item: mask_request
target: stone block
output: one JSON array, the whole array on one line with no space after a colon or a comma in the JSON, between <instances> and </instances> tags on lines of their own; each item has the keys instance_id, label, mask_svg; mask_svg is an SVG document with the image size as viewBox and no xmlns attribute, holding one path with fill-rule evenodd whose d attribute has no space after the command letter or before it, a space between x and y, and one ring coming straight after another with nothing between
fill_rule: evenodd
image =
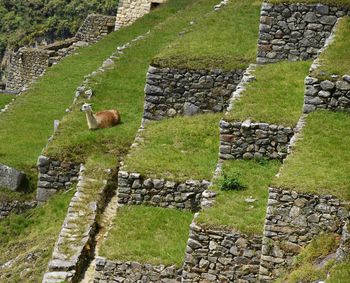
<instances>
[{"instance_id":1,"label":"stone block","mask_svg":"<svg viewBox=\"0 0 350 283\"><path fill-rule=\"evenodd\" d=\"M8 189L12 191L28 191L29 187L29 182L25 174L15 169L3 164L0 164L0 188L3 188Z\"/></svg>"}]
</instances>

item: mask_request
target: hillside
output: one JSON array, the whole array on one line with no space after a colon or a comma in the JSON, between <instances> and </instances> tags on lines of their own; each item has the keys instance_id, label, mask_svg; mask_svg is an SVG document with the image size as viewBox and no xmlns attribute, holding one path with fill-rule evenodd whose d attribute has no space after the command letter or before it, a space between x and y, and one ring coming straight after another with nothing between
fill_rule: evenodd
<instances>
[{"instance_id":1,"label":"hillside","mask_svg":"<svg viewBox=\"0 0 350 283\"><path fill-rule=\"evenodd\" d=\"M17 96L0 94L0 282L80 282L84 283L125 282L245 282L332 283L349 281L350 159L348 148L350 99L349 46L350 4L348 0L300 1L222 0L171 0L156 2L138 0L134 3L120 2L119 17L125 25L94 43L81 47L52 66ZM56 1L4 2L4 22L9 13L18 12L18 26L7 19L7 24L19 31L26 26L25 12L33 18L33 30L27 30L27 44L39 34L54 38L69 35L80 20L71 14L77 1ZM29 191L10 191L1 178L10 172L2 163L24 172L29 179ZM90 10L114 13L114 1L80 1L81 15ZM113 127L101 128L97 112L117 108L122 121ZM58 15L72 19L69 31ZM98 130L89 130L87 121L98 124ZM81 107L89 102L92 112ZM48 28L51 21L57 28Z\"/></svg>"}]
</instances>

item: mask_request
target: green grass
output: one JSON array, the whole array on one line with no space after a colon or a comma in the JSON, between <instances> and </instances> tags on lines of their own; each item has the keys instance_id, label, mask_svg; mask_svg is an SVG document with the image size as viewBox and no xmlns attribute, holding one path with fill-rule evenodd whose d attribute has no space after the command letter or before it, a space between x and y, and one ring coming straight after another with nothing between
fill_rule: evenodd
<instances>
[{"instance_id":1,"label":"green grass","mask_svg":"<svg viewBox=\"0 0 350 283\"><path fill-rule=\"evenodd\" d=\"M222 114L207 114L190 117L179 117L158 122L153 122L147 125L146 130L142 133L142 137L146 140L137 148L131 150L130 155L125 160L125 170L132 172L137 172L145 176L153 178L162 178L171 179L177 181L184 181L190 179L203 180L211 180L216 164L218 156L219 138L219 122Z\"/></svg>"},{"instance_id":2,"label":"green grass","mask_svg":"<svg viewBox=\"0 0 350 283\"><path fill-rule=\"evenodd\" d=\"M0 110L4 108L6 104L7 105L10 101L11 103L11 100L15 97L12 95L1 95L0 93Z\"/></svg>"},{"instance_id":3,"label":"green grass","mask_svg":"<svg viewBox=\"0 0 350 283\"><path fill-rule=\"evenodd\" d=\"M336 264L330 271L330 276L326 279L326 283L349 283L350 281L350 260L348 259L347 261L340 263Z\"/></svg>"},{"instance_id":4,"label":"green grass","mask_svg":"<svg viewBox=\"0 0 350 283\"><path fill-rule=\"evenodd\" d=\"M0 282L4 283L23 282L41 282L42 278L52 254L54 245L66 214L69 202L73 194L73 191L65 194L59 194L54 197L44 206L38 207L21 215L13 215L5 219L0 221L0 266L9 261L14 260L12 267L0 269Z\"/></svg>"},{"instance_id":5,"label":"green grass","mask_svg":"<svg viewBox=\"0 0 350 283\"><path fill-rule=\"evenodd\" d=\"M307 117L307 124L303 130L301 139L297 141L295 148L291 156L285 162L280 177L275 179L273 186L304 192L308 192L318 194L330 194L345 200L350 200L350 152L348 146L350 138L350 114L338 112L319 111L311 114Z\"/></svg>"},{"instance_id":6,"label":"green grass","mask_svg":"<svg viewBox=\"0 0 350 283\"><path fill-rule=\"evenodd\" d=\"M102 78L107 80L104 85L97 88L96 93L98 97L94 100L96 108L107 105L121 108L125 125L116 129L96 132L90 136L83 121L82 115L71 115L72 120L66 119L69 128L75 127L65 138L64 144L68 144L73 140L71 147L79 144L75 143L81 136L81 132L85 133L86 140L91 140L93 136L105 135L107 131L110 136L127 126L130 118L133 122L142 109L142 90L147 67L152 58L162 47L166 46L167 42L176 38L179 31L188 24L190 18L204 13L216 1L192 0L171 1L139 20L131 26L122 29L109 35L96 44L78 51L77 55L69 56L53 67L48 70L44 77L34 84L28 92L17 99L11 110L0 117L0 162L19 169L29 172L34 168L32 175L36 174L35 169L36 159L45 145L48 137L52 134L54 119L61 119L65 113L65 109L72 103L76 87L84 80L84 76L97 69L102 63L117 47L146 32L156 25L160 24L152 33L150 40L139 45L128 52L128 56L118 65L118 71L110 72ZM178 10L182 9L194 3L199 3L186 12L176 14ZM138 120L129 132L134 133ZM78 127L73 123L80 122ZM127 104L133 106L123 108Z\"/></svg>"},{"instance_id":7,"label":"green grass","mask_svg":"<svg viewBox=\"0 0 350 283\"><path fill-rule=\"evenodd\" d=\"M331 269L334 264L334 260L329 260L323 267L318 267L316 264L321 262L326 256L331 254L335 252L339 244L339 235L333 234L322 234L309 243L295 259L293 263L292 268L283 276L274 282L279 283L287 283L310 282L318 282L318 280L323 280L327 278L327 274Z\"/></svg>"},{"instance_id":8,"label":"green grass","mask_svg":"<svg viewBox=\"0 0 350 283\"><path fill-rule=\"evenodd\" d=\"M297 3L316 4L320 3L325 4L336 6L341 6L350 7L350 0L268 0L266 1L272 3L276 4L283 3L290 4Z\"/></svg>"},{"instance_id":9,"label":"green grass","mask_svg":"<svg viewBox=\"0 0 350 283\"><path fill-rule=\"evenodd\" d=\"M263 232L268 194L268 186L272 179L277 173L280 165L280 161L263 161L259 163L258 161L251 161L236 160L225 162L223 172L228 176L236 175L242 184L246 186L246 189L238 191L222 191L217 183L211 189L218 193L215 201L214 206L209 209L202 211L196 221L201 224L208 227L219 227L238 231L249 234L260 234ZM253 203L247 203L244 199L251 197L257 200Z\"/></svg>"},{"instance_id":10,"label":"green grass","mask_svg":"<svg viewBox=\"0 0 350 283\"><path fill-rule=\"evenodd\" d=\"M114 220L112 228L101 248L100 255L110 260L127 261L136 261L141 263L160 264L170 265L175 264L179 267L182 265L189 232L189 226L193 218L193 214L189 212L183 212L179 210L140 206L128 206L118 210L117 215Z\"/></svg>"},{"instance_id":11,"label":"green grass","mask_svg":"<svg viewBox=\"0 0 350 283\"><path fill-rule=\"evenodd\" d=\"M34 194L33 192L30 193L16 192L6 189L0 188L0 202L2 201L6 202L18 200L16 201L30 201L34 199L35 199Z\"/></svg>"},{"instance_id":12,"label":"green grass","mask_svg":"<svg viewBox=\"0 0 350 283\"><path fill-rule=\"evenodd\" d=\"M256 51L256 45L259 23L260 8L262 0L248 0L242 1L236 0L232 0L220 11L211 13L209 16L198 21L189 29L185 33L180 40L173 42L168 48L163 50L151 63L157 66L193 69L220 69L229 70L246 68L250 63L255 61Z\"/></svg>"},{"instance_id":13,"label":"green grass","mask_svg":"<svg viewBox=\"0 0 350 283\"><path fill-rule=\"evenodd\" d=\"M321 54L319 58L321 65L312 75L322 78L327 78L329 79L331 75L337 75L341 76L345 75L350 75L350 56L349 52L350 40L350 17L347 16L342 19L339 24L333 43Z\"/></svg>"},{"instance_id":14,"label":"green grass","mask_svg":"<svg viewBox=\"0 0 350 283\"><path fill-rule=\"evenodd\" d=\"M249 118L255 122L263 122L287 126L294 127L302 114L302 110L304 93L304 80L308 73L310 62L279 62L279 63L260 66L257 67L254 73L256 80L250 83L247 87L246 91L243 92L242 97L235 101L233 108L225 117L226 120L243 121Z\"/></svg>"}]
</instances>

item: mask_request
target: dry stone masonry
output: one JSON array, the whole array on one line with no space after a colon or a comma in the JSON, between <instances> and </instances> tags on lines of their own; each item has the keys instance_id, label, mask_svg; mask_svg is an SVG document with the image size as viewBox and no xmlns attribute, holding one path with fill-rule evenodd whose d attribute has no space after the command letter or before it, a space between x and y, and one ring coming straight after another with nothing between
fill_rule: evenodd
<instances>
[{"instance_id":1,"label":"dry stone masonry","mask_svg":"<svg viewBox=\"0 0 350 283\"><path fill-rule=\"evenodd\" d=\"M323 47L327 38L329 37L334 26L338 18L347 14L347 8L332 6L321 4L277 4L263 3L261 11L258 47L258 54L257 63L271 63L287 59L291 61L305 60L316 57L319 49Z\"/></svg>"},{"instance_id":2,"label":"dry stone masonry","mask_svg":"<svg viewBox=\"0 0 350 283\"><path fill-rule=\"evenodd\" d=\"M172 117L179 115L191 115L208 112L219 112L224 110L228 106L228 102L237 85L241 81L243 70L228 71L214 70L191 70L168 68L161 68L150 66L147 75L147 80L145 88L145 99L144 112L143 116L144 120L159 120Z\"/></svg>"},{"instance_id":3,"label":"dry stone masonry","mask_svg":"<svg viewBox=\"0 0 350 283\"><path fill-rule=\"evenodd\" d=\"M35 207L36 207L37 203L36 201L28 201L24 202L20 201L14 201L0 200L0 219L1 219L5 218L11 214L20 214L26 211Z\"/></svg>"},{"instance_id":4,"label":"dry stone masonry","mask_svg":"<svg viewBox=\"0 0 350 283\"><path fill-rule=\"evenodd\" d=\"M186 283L199 282L257 282L258 269L259 270L262 236L250 236L237 232L220 229L211 229L203 227L193 222L190 227L190 234L186 250L185 262L183 267L182 282Z\"/></svg>"},{"instance_id":5,"label":"dry stone masonry","mask_svg":"<svg viewBox=\"0 0 350 283\"><path fill-rule=\"evenodd\" d=\"M150 282L165 283L173 283L180 282L181 276L181 270L175 266L170 266L160 265L156 266L149 264L141 264L137 262L131 262L111 261L101 257L96 258L96 269L94 277L94 283L110 282L125 283L130 282L142 282L146 283Z\"/></svg>"},{"instance_id":6,"label":"dry stone masonry","mask_svg":"<svg viewBox=\"0 0 350 283\"><path fill-rule=\"evenodd\" d=\"M83 41L89 43L96 42L106 35L114 30L115 22L115 16L108 16L97 14L90 14L86 19L74 37L79 41Z\"/></svg>"},{"instance_id":7,"label":"dry stone masonry","mask_svg":"<svg viewBox=\"0 0 350 283\"><path fill-rule=\"evenodd\" d=\"M341 234L345 223L349 218L349 212L346 207L344 202L330 195L317 195L270 188L269 193L267 212L265 222L263 243L260 270L260 279L264 282L270 281L279 276L283 270L291 265L294 256L298 254L311 240L322 232L331 232Z\"/></svg>"},{"instance_id":8,"label":"dry stone masonry","mask_svg":"<svg viewBox=\"0 0 350 283\"><path fill-rule=\"evenodd\" d=\"M37 202L45 202L49 198L56 193L61 190L66 190L70 188L74 182L77 182L80 168L80 165L76 164L72 162L66 162L55 160L45 156L39 156L37 164L38 165L39 177L37 189Z\"/></svg>"},{"instance_id":9,"label":"dry stone masonry","mask_svg":"<svg viewBox=\"0 0 350 283\"><path fill-rule=\"evenodd\" d=\"M148 178L137 173L131 173L121 170L118 172L118 184L117 197L119 206L128 205L137 205L144 204L168 208L188 209L189 210L195 211L199 210L202 198L202 193L210 187L210 182L206 181L188 180L182 183L160 179L156 179Z\"/></svg>"}]
</instances>

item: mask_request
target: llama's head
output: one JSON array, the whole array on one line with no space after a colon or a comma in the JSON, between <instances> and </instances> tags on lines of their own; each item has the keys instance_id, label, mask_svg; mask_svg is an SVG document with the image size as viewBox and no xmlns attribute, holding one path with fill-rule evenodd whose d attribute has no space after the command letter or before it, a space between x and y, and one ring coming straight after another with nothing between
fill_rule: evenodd
<instances>
[{"instance_id":1,"label":"llama's head","mask_svg":"<svg viewBox=\"0 0 350 283\"><path fill-rule=\"evenodd\" d=\"M84 103L81 108L80 111L86 112L87 111L91 111L92 109L91 104L85 103Z\"/></svg>"}]
</instances>

